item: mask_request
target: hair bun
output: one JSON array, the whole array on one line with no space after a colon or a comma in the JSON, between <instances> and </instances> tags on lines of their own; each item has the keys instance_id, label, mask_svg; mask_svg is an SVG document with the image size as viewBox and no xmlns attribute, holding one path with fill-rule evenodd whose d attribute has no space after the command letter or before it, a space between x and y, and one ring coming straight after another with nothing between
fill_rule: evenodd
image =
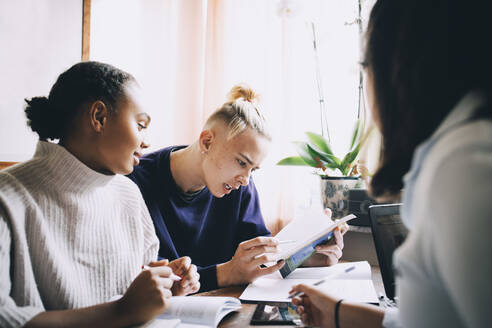
<instances>
[{"instance_id":1,"label":"hair bun","mask_svg":"<svg viewBox=\"0 0 492 328\"><path fill-rule=\"evenodd\" d=\"M243 98L244 100L252 103L259 98L257 94L248 86L243 84L238 84L240 85L235 85L230 91L228 95L228 100L229 102L233 102L238 99Z\"/></svg>"},{"instance_id":2,"label":"hair bun","mask_svg":"<svg viewBox=\"0 0 492 328\"><path fill-rule=\"evenodd\" d=\"M25 99L27 105L25 109L25 113L28 120L27 124L31 127L32 131L36 132L41 140L50 139L60 139L60 128L58 124L58 118L56 117L54 112L50 105L50 100L46 97L34 97L29 100Z\"/></svg>"}]
</instances>

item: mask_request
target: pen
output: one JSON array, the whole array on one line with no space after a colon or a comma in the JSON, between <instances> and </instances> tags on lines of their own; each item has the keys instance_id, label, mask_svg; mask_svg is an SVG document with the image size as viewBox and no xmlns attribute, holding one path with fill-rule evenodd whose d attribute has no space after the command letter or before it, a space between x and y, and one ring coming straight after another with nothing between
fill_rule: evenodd
<instances>
[{"instance_id":1,"label":"pen","mask_svg":"<svg viewBox=\"0 0 492 328\"><path fill-rule=\"evenodd\" d=\"M169 278L174 281L180 281L182 278L177 275L173 273L172 272ZM146 265L142 265L142 270L146 270L150 269L150 267Z\"/></svg>"},{"instance_id":2,"label":"pen","mask_svg":"<svg viewBox=\"0 0 492 328\"><path fill-rule=\"evenodd\" d=\"M351 266L342 271L336 271L334 272L330 275L312 284L312 286L317 286L322 284L329 280L334 278L342 273L347 273L355 269L355 266ZM288 295L288 298L292 298L298 296L300 296L304 294L303 292L298 291Z\"/></svg>"}]
</instances>

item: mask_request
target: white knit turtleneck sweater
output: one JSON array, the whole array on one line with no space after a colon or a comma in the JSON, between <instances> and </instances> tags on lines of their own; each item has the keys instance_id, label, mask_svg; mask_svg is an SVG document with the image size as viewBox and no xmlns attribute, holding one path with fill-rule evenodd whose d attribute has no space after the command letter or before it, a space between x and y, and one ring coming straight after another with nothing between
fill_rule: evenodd
<instances>
[{"instance_id":1,"label":"white knit turtleneck sweater","mask_svg":"<svg viewBox=\"0 0 492 328\"><path fill-rule=\"evenodd\" d=\"M114 295L123 294L140 270L142 265L157 258L158 242L150 216L137 186L124 176L117 175L109 176L98 173L87 167L63 147L49 142L39 141L33 159L0 172L0 327L15 327L22 326L39 312L50 310L79 308L106 302Z\"/></svg>"}]
</instances>

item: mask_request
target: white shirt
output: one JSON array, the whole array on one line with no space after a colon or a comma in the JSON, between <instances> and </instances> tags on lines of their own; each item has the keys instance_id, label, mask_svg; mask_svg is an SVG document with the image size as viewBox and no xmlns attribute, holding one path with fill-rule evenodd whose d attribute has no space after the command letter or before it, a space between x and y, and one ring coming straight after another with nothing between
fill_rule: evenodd
<instances>
[{"instance_id":1,"label":"white shirt","mask_svg":"<svg viewBox=\"0 0 492 328\"><path fill-rule=\"evenodd\" d=\"M405 327L492 327L492 210L492 120L471 120L475 109L484 101L479 93L470 93L457 105L431 137L416 149L410 171L404 176L402 219L411 231L406 241L394 254L399 311L387 311L383 323L384 327L395 327L401 325Z\"/></svg>"},{"instance_id":2,"label":"white shirt","mask_svg":"<svg viewBox=\"0 0 492 328\"><path fill-rule=\"evenodd\" d=\"M124 293L132 281L141 272L141 266L157 258L158 242L150 215L137 186L127 178L119 175L107 176L91 170L61 146L47 142L39 142L33 159L0 172L0 327L21 327L41 311L80 308L105 302L115 295Z\"/></svg>"}]
</instances>

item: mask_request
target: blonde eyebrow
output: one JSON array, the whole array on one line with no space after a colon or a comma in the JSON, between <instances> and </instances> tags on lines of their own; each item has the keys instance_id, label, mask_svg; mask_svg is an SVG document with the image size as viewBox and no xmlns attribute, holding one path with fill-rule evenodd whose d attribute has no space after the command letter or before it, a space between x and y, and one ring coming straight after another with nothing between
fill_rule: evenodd
<instances>
[{"instance_id":1,"label":"blonde eyebrow","mask_svg":"<svg viewBox=\"0 0 492 328\"><path fill-rule=\"evenodd\" d=\"M242 159L244 159L251 165L253 165L252 161L245 155L241 153L238 154L242 157L244 158Z\"/></svg>"},{"instance_id":2,"label":"blonde eyebrow","mask_svg":"<svg viewBox=\"0 0 492 328\"><path fill-rule=\"evenodd\" d=\"M261 167L257 166L254 166L254 163L245 155L241 153L238 154L252 166L255 168L253 169L258 169Z\"/></svg>"}]
</instances>

